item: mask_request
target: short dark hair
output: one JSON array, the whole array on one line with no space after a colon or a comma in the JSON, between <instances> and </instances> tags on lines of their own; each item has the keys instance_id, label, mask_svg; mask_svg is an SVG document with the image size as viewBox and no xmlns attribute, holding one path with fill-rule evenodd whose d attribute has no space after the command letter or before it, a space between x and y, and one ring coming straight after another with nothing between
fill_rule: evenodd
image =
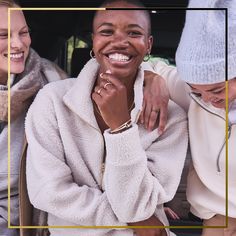
<instances>
[{"instance_id":1,"label":"short dark hair","mask_svg":"<svg viewBox=\"0 0 236 236\"><path fill-rule=\"evenodd\" d=\"M136 6L138 8L145 8L145 6L141 1L137 0L106 0L98 7L103 8L104 8L108 6L112 3L121 2L128 3L128 4ZM146 19L147 17L148 25L148 34L151 35L151 17L149 11L145 9L141 9L145 15ZM94 20L98 12L99 11L97 11L94 16L93 20Z\"/></svg>"}]
</instances>

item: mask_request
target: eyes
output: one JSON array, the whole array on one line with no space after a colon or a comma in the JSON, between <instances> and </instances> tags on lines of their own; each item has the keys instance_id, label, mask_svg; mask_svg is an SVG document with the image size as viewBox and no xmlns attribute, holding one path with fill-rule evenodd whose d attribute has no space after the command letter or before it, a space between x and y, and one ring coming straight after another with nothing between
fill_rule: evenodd
<instances>
[{"instance_id":1,"label":"eyes","mask_svg":"<svg viewBox=\"0 0 236 236\"><path fill-rule=\"evenodd\" d=\"M22 30L18 33L20 37L24 37L29 36L29 32L30 33L28 29L23 29L25 30ZM5 32L1 32L0 35L0 39L8 39L8 32L7 31ZM12 38L12 35L11 36Z\"/></svg>"},{"instance_id":2,"label":"eyes","mask_svg":"<svg viewBox=\"0 0 236 236\"><path fill-rule=\"evenodd\" d=\"M143 34L141 31L135 30L128 30L124 33L126 33L128 37L134 38L138 38L144 35ZM107 37L111 36L115 34L115 30L111 29L103 29L98 32L101 36L107 36Z\"/></svg>"},{"instance_id":3,"label":"eyes","mask_svg":"<svg viewBox=\"0 0 236 236\"><path fill-rule=\"evenodd\" d=\"M202 96L202 93L207 93L209 95L220 95L225 92L225 87L222 87L222 88L210 91L206 91L202 92L204 91L199 91L199 90L190 86L191 88L192 93L197 96L199 97Z\"/></svg>"}]
</instances>

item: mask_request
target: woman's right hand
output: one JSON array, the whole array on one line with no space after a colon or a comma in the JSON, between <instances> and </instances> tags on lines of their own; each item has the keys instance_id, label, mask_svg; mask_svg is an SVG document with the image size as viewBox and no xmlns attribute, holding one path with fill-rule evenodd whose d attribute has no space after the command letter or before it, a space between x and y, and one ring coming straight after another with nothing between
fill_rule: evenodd
<instances>
[{"instance_id":1,"label":"woman's right hand","mask_svg":"<svg viewBox=\"0 0 236 236\"><path fill-rule=\"evenodd\" d=\"M129 112L127 101L127 90L124 84L110 73L107 72L100 75L102 79L99 85L96 86L92 94L92 98L96 104L99 110L104 121L112 131L117 128L126 122L131 119Z\"/></svg>"}]
</instances>

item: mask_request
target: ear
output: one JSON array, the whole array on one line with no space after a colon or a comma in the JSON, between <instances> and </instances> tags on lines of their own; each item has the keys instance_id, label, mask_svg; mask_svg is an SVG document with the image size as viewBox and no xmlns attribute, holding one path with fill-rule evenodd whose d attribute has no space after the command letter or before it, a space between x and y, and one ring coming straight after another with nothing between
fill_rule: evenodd
<instances>
[{"instance_id":1,"label":"ear","mask_svg":"<svg viewBox=\"0 0 236 236\"><path fill-rule=\"evenodd\" d=\"M153 43L153 37L151 34L148 38L148 46L147 51L150 55L152 47Z\"/></svg>"},{"instance_id":2,"label":"ear","mask_svg":"<svg viewBox=\"0 0 236 236\"><path fill-rule=\"evenodd\" d=\"M93 42L94 36L94 35L95 34L91 33L91 38Z\"/></svg>"}]
</instances>

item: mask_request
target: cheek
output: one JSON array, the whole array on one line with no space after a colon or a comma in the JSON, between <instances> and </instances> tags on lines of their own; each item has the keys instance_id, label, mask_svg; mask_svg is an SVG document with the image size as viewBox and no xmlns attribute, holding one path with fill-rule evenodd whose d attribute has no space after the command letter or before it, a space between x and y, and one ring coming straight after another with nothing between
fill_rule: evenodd
<instances>
[{"instance_id":1,"label":"cheek","mask_svg":"<svg viewBox=\"0 0 236 236\"><path fill-rule=\"evenodd\" d=\"M23 42L25 46L26 50L26 54L28 54L25 56L28 56L29 50L31 43L31 38L29 37L25 37L27 38L24 38Z\"/></svg>"},{"instance_id":2,"label":"cheek","mask_svg":"<svg viewBox=\"0 0 236 236\"><path fill-rule=\"evenodd\" d=\"M8 47L8 45L7 40L1 40L0 38L0 53L7 53Z\"/></svg>"},{"instance_id":3,"label":"cheek","mask_svg":"<svg viewBox=\"0 0 236 236\"><path fill-rule=\"evenodd\" d=\"M146 54L147 56L148 50L148 44L146 40L137 40L135 43L136 47L136 51L137 49L139 56L140 54L140 57L144 58L145 56Z\"/></svg>"}]
</instances>

